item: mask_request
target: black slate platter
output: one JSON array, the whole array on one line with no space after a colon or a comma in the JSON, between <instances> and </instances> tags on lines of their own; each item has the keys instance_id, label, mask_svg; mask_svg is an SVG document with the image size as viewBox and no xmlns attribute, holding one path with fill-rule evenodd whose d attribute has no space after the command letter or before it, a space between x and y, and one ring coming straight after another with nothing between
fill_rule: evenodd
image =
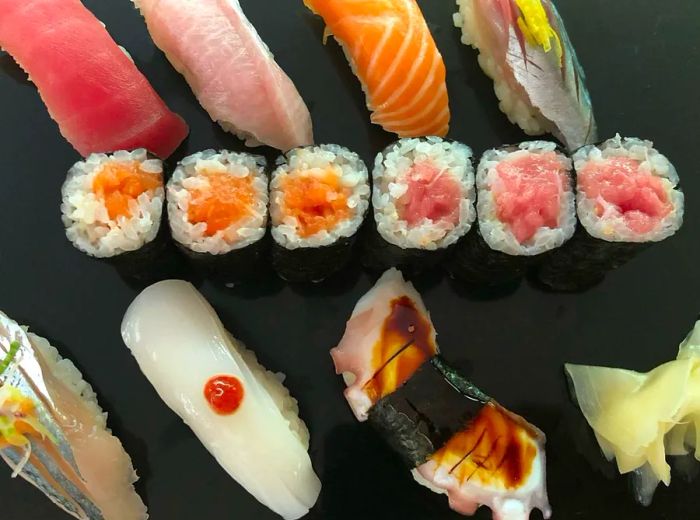
<instances>
[{"instance_id":1,"label":"black slate platter","mask_svg":"<svg viewBox=\"0 0 700 520\"><path fill-rule=\"evenodd\" d=\"M570 403L562 367L564 361L648 369L675 356L677 345L700 313L700 170L697 159L699 122L700 49L697 34L700 4L693 0L658 2L631 0L558 0L558 5L585 69L602 136L620 133L650 138L675 162L682 178L688 205L685 226L676 237L649 250L585 294L548 295L524 283L514 293L477 295L455 287L442 275L428 275L414 280L433 316L443 354L490 394L543 429L548 435L549 490L554 519L681 520L697 518L700 507L700 480L688 484L676 474L670 489L660 488L650 508L635 505L625 480L604 464L576 408ZM81 254L65 240L59 213L60 187L67 169L79 157L58 133L30 82L5 54L0 59L0 147L2 186L0 190L0 309L52 340L95 387L115 433L120 437L142 476L138 486L154 520L207 519L265 520L278 518L231 480L195 438L189 429L162 403L122 343L119 330L122 315L139 289L124 282L113 269ZM356 423L342 396L342 380L334 375L328 349L336 344L354 304L374 281L356 265L342 275L317 286L292 287L271 276L255 285L230 289L194 279L231 331L254 349L267 367L284 373L312 435L310 455L325 487L308 519L457 519L444 498L414 484L409 474L368 425ZM322 46L322 24L297 0L242 0L243 8L310 105L318 142L337 142L359 152L367 162L393 138L369 123L361 91L335 42ZM475 52L461 44L452 23L453 0L419 1L447 64L452 113L451 137L468 143L479 153L493 146L525 139L499 112L490 81L478 69ZM209 147L241 148L241 144L212 124L181 78L151 42L141 18L128 0L85 0L174 110L183 115L191 126L191 136L174 158ZM4 467L0 469L0 515L7 520L59 520L67 517L43 496ZM488 510L480 510L475 518L490 519Z\"/></svg>"}]
</instances>

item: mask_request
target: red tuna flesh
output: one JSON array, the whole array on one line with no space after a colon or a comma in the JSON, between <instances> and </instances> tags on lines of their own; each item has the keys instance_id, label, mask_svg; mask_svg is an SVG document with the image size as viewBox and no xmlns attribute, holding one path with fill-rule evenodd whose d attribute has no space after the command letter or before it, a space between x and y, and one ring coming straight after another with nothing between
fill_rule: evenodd
<instances>
[{"instance_id":1,"label":"red tuna flesh","mask_svg":"<svg viewBox=\"0 0 700 520\"><path fill-rule=\"evenodd\" d=\"M399 215L410 227L418 225L425 219L435 222L445 222L456 225L459 220L459 216L461 192L461 185L451 176L445 174L430 162L415 163L406 175L407 192L399 200Z\"/></svg>"},{"instance_id":2,"label":"red tuna flesh","mask_svg":"<svg viewBox=\"0 0 700 520\"><path fill-rule=\"evenodd\" d=\"M498 180L494 182L492 189L495 201L498 219L507 225L519 243L524 244L533 237L539 229L544 227L555 228L559 225L560 206L563 187L566 177L561 161L555 152L519 154L501 162L496 167Z\"/></svg>"},{"instance_id":3,"label":"red tuna flesh","mask_svg":"<svg viewBox=\"0 0 700 520\"><path fill-rule=\"evenodd\" d=\"M182 119L170 110L130 59L114 41L99 20L77 0L0 0L0 47L10 53L35 84L52 117L59 125L62 134L84 157L94 152L106 152L124 149L145 148L163 159L169 156L188 134L188 127Z\"/></svg>"},{"instance_id":4,"label":"red tuna flesh","mask_svg":"<svg viewBox=\"0 0 700 520\"><path fill-rule=\"evenodd\" d=\"M629 229L636 233L646 233L655 229L673 208L660 178L641 170L639 161L624 157L615 157L605 160L588 162L578 173L578 187L589 199L597 199L596 211L599 217L614 216L622 216Z\"/></svg>"}]
</instances>

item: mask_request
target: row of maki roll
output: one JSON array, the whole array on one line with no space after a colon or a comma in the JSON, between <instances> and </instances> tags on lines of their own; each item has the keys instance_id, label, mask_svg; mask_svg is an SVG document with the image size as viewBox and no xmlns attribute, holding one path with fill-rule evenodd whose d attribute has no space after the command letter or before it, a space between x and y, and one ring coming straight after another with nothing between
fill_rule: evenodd
<instances>
[{"instance_id":1,"label":"row of maki roll","mask_svg":"<svg viewBox=\"0 0 700 520\"><path fill-rule=\"evenodd\" d=\"M290 282L320 281L337 272L350 261L355 241L369 206L370 191L367 167L357 154L337 145L320 145L294 149L281 157L271 179L270 209L273 241L272 258L273 267L282 278Z\"/></svg>"},{"instance_id":2,"label":"row of maki roll","mask_svg":"<svg viewBox=\"0 0 700 520\"><path fill-rule=\"evenodd\" d=\"M464 144L435 137L401 139L377 155L373 172L373 191L372 198L375 226L369 226L365 237L362 258L363 264L371 269L384 270L390 267L397 267L414 273L436 266L460 239L469 232L475 217L474 169L472 163L473 154L471 149Z\"/></svg>"},{"instance_id":3,"label":"row of maki roll","mask_svg":"<svg viewBox=\"0 0 700 520\"><path fill-rule=\"evenodd\" d=\"M576 228L575 199L571 169L571 160L552 143L545 141L532 141L487 151L483 155L478 167L476 181L478 196L477 210L478 218L476 229L458 245L448 265L448 270L454 277L471 284L492 285L511 282L522 277L530 266L539 261L549 252L559 247L572 237Z\"/></svg>"},{"instance_id":4,"label":"row of maki roll","mask_svg":"<svg viewBox=\"0 0 700 520\"><path fill-rule=\"evenodd\" d=\"M577 151L573 156L577 182L577 213L580 224L573 239L546 262L537 274L541 282L555 290L581 290L600 282L607 272L622 265L646 248L675 234L683 224L684 196L680 188L677 171L670 161L653 147L653 143L635 138L623 138L618 135L597 146L586 146Z\"/></svg>"}]
</instances>

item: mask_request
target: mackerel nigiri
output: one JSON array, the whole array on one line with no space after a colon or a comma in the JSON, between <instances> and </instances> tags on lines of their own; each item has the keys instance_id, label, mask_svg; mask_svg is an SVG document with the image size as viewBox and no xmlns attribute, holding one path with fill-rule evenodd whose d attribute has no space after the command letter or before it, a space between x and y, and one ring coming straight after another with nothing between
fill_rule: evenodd
<instances>
[{"instance_id":1,"label":"mackerel nigiri","mask_svg":"<svg viewBox=\"0 0 700 520\"><path fill-rule=\"evenodd\" d=\"M170 279L149 287L136 298L127 311L122 324L122 336L144 373L166 404L186 422L204 445L229 474L262 503L287 520L297 519L307 514L319 496L321 484L312 467L308 453L309 433L299 416L297 404L275 374L263 369L254 355L229 334L210 305L190 283Z\"/></svg>"},{"instance_id":2,"label":"mackerel nigiri","mask_svg":"<svg viewBox=\"0 0 700 520\"><path fill-rule=\"evenodd\" d=\"M116 44L100 21L77 0L0 0L0 47L8 52L28 74L36 86L53 119L58 123L62 134L85 158L92 153L144 148L163 159L169 156L187 136L188 128L185 122L168 108L123 49Z\"/></svg>"},{"instance_id":3,"label":"mackerel nigiri","mask_svg":"<svg viewBox=\"0 0 700 520\"><path fill-rule=\"evenodd\" d=\"M455 15L455 26L462 28L462 41L480 51L479 63L486 74L494 80L494 87L502 110L514 124L518 125L529 135L552 133L572 150L596 141L596 126L591 101L584 82L584 74L560 16L551 0L456 0L460 10Z\"/></svg>"},{"instance_id":4,"label":"mackerel nigiri","mask_svg":"<svg viewBox=\"0 0 700 520\"><path fill-rule=\"evenodd\" d=\"M292 81L279 66L269 50L243 12L238 0L133 0L145 18L148 29L155 43L166 55L175 68L182 73L203 107L214 121L220 123L223 128L246 140L247 145L256 146L262 143L284 151L295 147L313 144L312 125L309 111Z\"/></svg>"},{"instance_id":5,"label":"mackerel nigiri","mask_svg":"<svg viewBox=\"0 0 700 520\"><path fill-rule=\"evenodd\" d=\"M43 492L53 502L71 516L83 520L145 520L148 516L144 505L132 486L137 478L130 459L119 441L106 426L107 414L103 412L90 385L84 381L81 374L69 360L63 359L49 341L33 334L0 312L0 456L13 470L13 476L20 476Z\"/></svg>"},{"instance_id":6,"label":"mackerel nigiri","mask_svg":"<svg viewBox=\"0 0 700 520\"><path fill-rule=\"evenodd\" d=\"M445 65L416 0L367 0L363 1L331 0L304 0L305 5L325 20L327 34L332 34L343 47L353 70L360 80L367 97L367 106L372 113L370 121L401 137L445 136L448 131L450 118Z\"/></svg>"}]
</instances>

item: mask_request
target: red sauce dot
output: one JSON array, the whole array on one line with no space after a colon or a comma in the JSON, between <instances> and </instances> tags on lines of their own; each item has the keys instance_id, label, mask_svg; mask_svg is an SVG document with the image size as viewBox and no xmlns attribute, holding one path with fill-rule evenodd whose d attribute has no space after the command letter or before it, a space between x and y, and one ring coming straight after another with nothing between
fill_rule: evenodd
<instances>
[{"instance_id":1,"label":"red sauce dot","mask_svg":"<svg viewBox=\"0 0 700 520\"><path fill-rule=\"evenodd\" d=\"M243 385L239 379L233 376L225 375L218 375L209 379L205 385L204 390L204 394L205 398L215 413L222 415L229 415L235 412L240 406L243 400L244 394L244 389Z\"/></svg>"}]
</instances>

